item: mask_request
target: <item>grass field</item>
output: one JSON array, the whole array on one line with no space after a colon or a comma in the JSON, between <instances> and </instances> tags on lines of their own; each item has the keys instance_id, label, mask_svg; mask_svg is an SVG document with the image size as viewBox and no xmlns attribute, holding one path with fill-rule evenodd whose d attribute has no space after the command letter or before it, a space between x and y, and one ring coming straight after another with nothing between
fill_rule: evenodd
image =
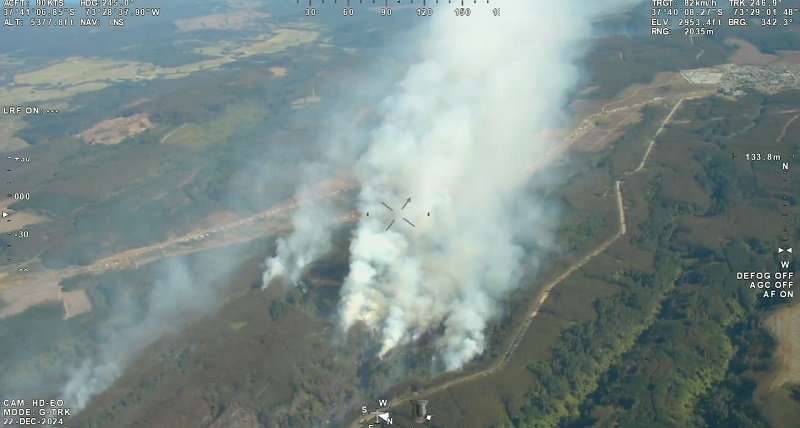
<instances>
[{"instance_id":1,"label":"grass field","mask_svg":"<svg viewBox=\"0 0 800 428\"><path fill-rule=\"evenodd\" d=\"M188 146L194 148L200 148L215 144L223 144L228 142L229 138L241 125L258 117L257 107L246 103L231 107L221 113L217 118L212 121L204 123L194 123L182 125L166 135L161 141L163 144Z\"/></svg>"},{"instance_id":2,"label":"grass field","mask_svg":"<svg viewBox=\"0 0 800 428\"><path fill-rule=\"evenodd\" d=\"M227 42L195 49L196 53L208 55L209 59L175 67L161 67L151 63L82 57L71 57L42 69L14 74L13 84L0 87L0 97L9 105L65 99L84 92L99 90L120 82L133 81L144 81L158 78L169 79L178 79L199 71L215 69L244 57L255 55L277 53L293 47L312 42L317 39L318 33L314 31L278 28L273 33L250 39L244 39L237 42Z\"/></svg>"},{"instance_id":3,"label":"grass field","mask_svg":"<svg viewBox=\"0 0 800 428\"><path fill-rule=\"evenodd\" d=\"M24 127L24 123L19 116L3 115L0 119L0 152L9 152L25 148L29 145L22 139L14 136L15 133Z\"/></svg>"}]
</instances>

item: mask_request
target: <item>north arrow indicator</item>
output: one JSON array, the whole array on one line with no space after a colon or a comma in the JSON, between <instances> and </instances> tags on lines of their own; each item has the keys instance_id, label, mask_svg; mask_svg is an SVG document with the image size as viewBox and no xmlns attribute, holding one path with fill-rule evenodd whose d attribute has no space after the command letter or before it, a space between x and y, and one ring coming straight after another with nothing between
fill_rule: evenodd
<instances>
[{"instance_id":1,"label":"north arrow indicator","mask_svg":"<svg viewBox=\"0 0 800 428\"><path fill-rule=\"evenodd\" d=\"M386 412L382 413L378 413L377 416L378 418L383 420L389 424L393 424L393 418L390 417L390 413Z\"/></svg>"}]
</instances>

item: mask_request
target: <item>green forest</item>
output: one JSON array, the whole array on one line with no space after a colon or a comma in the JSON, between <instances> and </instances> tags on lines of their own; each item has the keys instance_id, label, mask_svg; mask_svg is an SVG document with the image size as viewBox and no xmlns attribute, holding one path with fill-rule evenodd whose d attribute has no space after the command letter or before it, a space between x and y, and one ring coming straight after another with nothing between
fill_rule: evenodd
<instances>
[{"instance_id":1,"label":"green forest","mask_svg":"<svg viewBox=\"0 0 800 428\"><path fill-rule=\"evenodd\" d=\"M658 142L654 163L659 166L636 178L642 182L640 195L628 185L628 198L643 197L649 214L627 237L636 248L652 253L652 266L621 270L597 279L617 286L620 292L592 303L596 318L567 327L552 348L552 358L533 362L527 366L537 381L500 427L771 427L754 396L758 384L773 368L777 342L763 324L764 314L792 300L764 298L736 279L736 270L775 271L775 238L766 230L762 236L719 236L719 246L703 244L690 222L698 218L730 223L740 209L759 207L760 222L773 223L776 215L769 202L776 192L768 178L779 174L779 165L757 165L731 156L730 152L741 151L753 140L766 141L774 128L766 114L783 103L785 96L769 97L753 93L743 100L734 101L717 98L687 102L678 117L732 117L714 124L714 132L703 132L703 122L671 127ZM616 141L621 147L642 140L641 134L663 115L663 108L645 111L645 119ZM613 176L622 177L620 166L607 156L597 163ZM800 389L797 385L783 388L786 396L800 409ZM683 164L669 164L670 160L684 158ZM604 157L619 150L612 148ZM685 161L688 152L692 162Z\"/></svg>"}]
</instances>

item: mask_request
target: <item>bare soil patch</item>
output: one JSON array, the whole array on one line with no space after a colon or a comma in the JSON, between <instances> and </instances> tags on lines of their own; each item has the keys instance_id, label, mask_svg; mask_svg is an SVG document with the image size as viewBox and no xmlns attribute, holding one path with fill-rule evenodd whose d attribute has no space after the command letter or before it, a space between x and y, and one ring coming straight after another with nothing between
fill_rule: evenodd
<instances>
[{"instance_id":1,"label":"bare soil patch","mask_svg":"<svg viewBox=\"0 0 800 428\"><path fill-rule=\"evenodd\" d=\"M189 174L186 178L179 183L177 187L180 188L185 186L193 182L195 179L197 175L200 170L198 167L191 172Z\"/></svg>"},{"instance_id":2,"label":"bare soil patch","mask_svg":"<svg viewBox=\"0 0 800 428\"><path fill-rule=\"evenodd\" d=\"M48 218L29 212L16 212L5 219L0 221L0 233L3 233L18 230L28 225L36 224L44 221Z\"/></svg>"},{"instance_id":3,"label":"bare soil patch","mask_svg":"<svg viewBox=\"0 0 800 428\"><path fill-rule=\"evenodd\" d=\"M49 303L55 303L60 301L61 290L58 281L45 281L29 284L25 286L8 288L0 291L0 298L7 306L0 308L0 319L2 319L19 314L31 307L37 305Z\"/></svg>"},{"instance_id":4,"label":"bare soil patch","mask_svg":"<svg viewBox=\"0 0 800 428\"><path fill-rule=\"evenodd\" d=\"M89 144L100 144L109 145L118 144L126 138L154 127L145 113L139 113L125 117L117 117L103 121L95 125L91 128L80 133L78 137L82 139Z\"/></svg>"},{"instance_id":5,"label":"bare soil patch","mask_svg":"<svg viewBox=\"0 0 800 428\"><path fill-rule=\"evenodd\" d=\"M66 319L91 311L93 306L86 293L86 290L81 289L73 291L60 293L65 312L64 319Z\"/></svg>"},{"instance_id":6,"label":"bare soil patch","mask_svg":"<svg viewBox=\"0 0 800 428\"><path fill-rule=\"evenodd\" d=\"M784 64L800 64L800 51L794 50L786 51L788 50L777 51L777 53L781 59L777 62Z\"/></svg>"},{"instance_id":7,"label":"bare soil patch","mask_svg":"<svg viewBox=\"0 0 800 428\"><path fill-rule=\"evenodd\" d=\"M122 107L124 109L133 107L144 103L151 100L151 98L143 98L138 100L137 100L127 104Z\"/></svg>"},{"instance_id":8,"label":"bare soil patch","mask_svg":"<svg viewBox=\"0 0 800 428\"><path fill-rule=\"evenodd\" d=\"M268 70L272 73L273 77L285 77L287 73L287 68L283 67L272 67Z\"/></svg>"},{"instance_id":9,"label":"bare soil patch","mask_svg":"<svg viewBox=\"0 0 800 428\"><path fill-rule=\"evenodd\" d=\"M800 304L796 304L791 307L785 308L777 311L771 315L766 320L766 325L779 341L778 353L777 357L780 363L776 376L769 389L773 391L788 383L800 383Z\"/></svg>"}]
</instances>

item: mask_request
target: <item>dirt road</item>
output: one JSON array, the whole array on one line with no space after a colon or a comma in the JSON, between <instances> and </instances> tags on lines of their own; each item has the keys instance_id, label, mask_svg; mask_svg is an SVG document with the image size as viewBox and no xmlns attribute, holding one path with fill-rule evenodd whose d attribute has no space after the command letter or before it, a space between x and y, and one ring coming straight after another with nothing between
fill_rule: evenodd
<instances>
[{"instance_id":1,"label":"dirt road","mask_svg":"<svg viewBox=\"0 0 800 428\"><path fill-rule=\"evenodd\" d=\"M633 172L638 172L643 169L648 158L654 146L656 139L664 129L669 122L676 111L680 106L686 97L683 95L673 107L669 114L665 118L656 132L653 138L650 142L646 151L639 165Z\"/></svg>"}]
</instances>

